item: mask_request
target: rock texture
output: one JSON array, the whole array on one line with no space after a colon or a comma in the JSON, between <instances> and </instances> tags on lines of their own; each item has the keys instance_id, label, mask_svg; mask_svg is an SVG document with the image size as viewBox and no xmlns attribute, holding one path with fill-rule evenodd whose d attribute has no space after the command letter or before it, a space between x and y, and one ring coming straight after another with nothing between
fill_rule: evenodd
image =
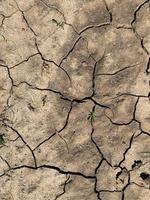
<instances>
[{"instance_id":1,"label":"rock texture","mask_svg":"<svg viewBox=\"0 0 150 200\"><path fill-rule=\"evenodd\" d=\"M150 195L150 0L37 0L0 0L0 200L113 200L150 200Z\"/></svg>"}]
</instances>

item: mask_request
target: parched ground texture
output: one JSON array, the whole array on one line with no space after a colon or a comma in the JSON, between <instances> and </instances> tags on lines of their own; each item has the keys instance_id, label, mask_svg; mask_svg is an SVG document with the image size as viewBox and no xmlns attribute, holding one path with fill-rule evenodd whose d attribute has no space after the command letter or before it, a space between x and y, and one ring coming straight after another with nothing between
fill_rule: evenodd
<instances>
[{"instance_id":1,"label":"parched ground texture","mask_svg":"<svg viewBox=\"0 0 150 200\"><path fill-rule=\"evenodd\" d=\"M0 0L0 200L126 200L150 200L150 0L24 0Z\"/></svg>"}]
</instances>

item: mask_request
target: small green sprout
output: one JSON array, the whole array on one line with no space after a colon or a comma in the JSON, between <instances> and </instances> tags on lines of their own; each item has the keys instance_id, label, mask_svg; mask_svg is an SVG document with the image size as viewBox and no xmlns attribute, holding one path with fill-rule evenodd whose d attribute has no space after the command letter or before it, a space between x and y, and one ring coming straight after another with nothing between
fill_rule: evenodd
<instances>
[{"instance_id":1,"label":"small green sprout","mask_svg":"<svg viewBox=\"0 0 150 200\"><path fill-rule=\"evenodd\" d=\"M52 19L53 24L54 23L59 27L63 29L64 29L64 24L66 23L62 22L58 22L56 19Z\"/></svg>"},{"instance_id":2,"label":"small green sprout","mask_svg":"<svg viewBox=\"0 0 150 200\"><path fill-rule=\"evenodd\" d=\"M5 136L5 134L0 134L0 145L5 145L6 142L4 138Z\"/></svg>"},{"instance_id":3,"label":"small green sprout","mask_svg":"<svg viewBox=\"0 0 150 200\"><path fill-rule=\"evenodd\" d=\"M92 109L92 111L90 111L87 119L89 120L91 124L93 123L95 116L95 105Z\"/></svg>"}]
</instances>

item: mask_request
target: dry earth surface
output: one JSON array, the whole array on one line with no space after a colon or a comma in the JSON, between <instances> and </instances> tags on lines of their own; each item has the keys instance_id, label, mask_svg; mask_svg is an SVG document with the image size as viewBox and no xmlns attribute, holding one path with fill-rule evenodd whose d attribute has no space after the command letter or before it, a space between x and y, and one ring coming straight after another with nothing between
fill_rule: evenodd
<instances>
[{"instance_id":1,"label":"dry earth surface","mask_svg":"<svg viewBox=\"0 0 150 200\"><path fill-rule=\"evenodd\" d=\"M137 200L150 200L150 0L24 0L0 0L0 200Z\"/></svg>"}]
</instances>

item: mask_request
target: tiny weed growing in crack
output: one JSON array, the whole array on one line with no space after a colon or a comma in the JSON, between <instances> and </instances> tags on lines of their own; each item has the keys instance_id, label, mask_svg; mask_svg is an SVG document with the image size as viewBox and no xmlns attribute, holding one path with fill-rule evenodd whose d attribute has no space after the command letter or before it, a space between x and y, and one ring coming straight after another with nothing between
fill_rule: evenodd
<instances>
[{"instance_id":1,"label":"tiny weed growing in crack","mask_svg":"<svg viewBox=\"0 0 150 200\"><path fill-rule=\"evenodd\" d=\"M54 23L59 27L63 29L64 29L64 24L66 23L62 22L58 22L56 19L52 19L53 24Z\"/></svg>"},{"instance_id":2,"label":"tiny weed growing in crack","mask_svg":"<svg viewBox=\"0 0 150 200\"><path fill-rule=\"evenodd\" d=\"M0 134L0 145L5 145L6 142L4 138L5 136L5 134Z\"/></svg>"},{"instance_id":3,"label":"tiny weed growing in crack","mask_svg":"<svg viewBox=\"0 0 150 200\"><path fill-rule=\"evenodd\" d=\"M95 105L92 109L92 111L90 111L87 118L90 122L92 124L95 118Z\"/></svg>"}]
</instances>

